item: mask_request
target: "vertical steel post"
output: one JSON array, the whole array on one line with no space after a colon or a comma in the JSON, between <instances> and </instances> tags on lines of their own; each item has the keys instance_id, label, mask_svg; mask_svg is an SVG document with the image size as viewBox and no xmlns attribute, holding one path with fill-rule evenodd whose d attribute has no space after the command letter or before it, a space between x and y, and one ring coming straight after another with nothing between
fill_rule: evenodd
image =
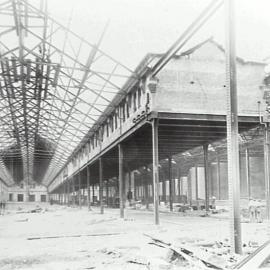
<instances>
[{"instance_id":1,"label":"vertical steel post","mask_svg":"<svg viewBox=\"0 0 270 270\"><path fill-rule=\"evenodd\" d=\"M108 208L109 202L109 181L107 178L106 183L106 204Z\"/></svg>"},{"instance_id":2,"label":"vertical steel post","mask_svg":"<svg viewBox=\"0 0 270 270\"><path fill-rule=\"evenodd\" d=\"M136 178L134 173L134 199L136 202L137 198L137 183Z\"/></svg>"},{"instance_id":3,"label":"vertical steel post","mask_svg":"<svg viewBox=\"0 0 270 270\"><path fill-rule=\"evenodd\" d=\"M75 178L76 177L72 176L72 194L73 192L72 197L72 205L75 206Z\"/></svg>"},{"instance_id":4,"label":"vertical steel post","mask_svg":"<svg viewBox=\"0 0 270 270\"><path fill-rule=\"evenodd\" d=\"M265 191L266 209L266 216L269 221L270 218L270 179L269 172L270 174L269 165L269 129L268 122L264 128L264 166L265 184Z\"/></svg>"},{"instance_id":5,"label":"vertical steel post","mask_svg":"<svg viewBox=\"0 0 270 270\"><path fill-rule=\"evenodd\" d=\"M220 159L218 155L217 158L217 166L216 170L217 176L217 199L220 200L221 198L220 193L221 195L221 188L220 173Z\"/></svg>"},{"instance_id":6,"label":"vertical steel post","mask_svg":"<svg viewBox=\"0 0 270 270\"><path fill-rule=\"evenodd\" d=\"M129 168L128 175L128 191L131 191L132 187L131 182L131 172Z\"/></svg>"},{"instance_id":7,"label":"vertical steel post","mask_svg":"<svg viewBox=\"0 0 270 270\"><path fill-rule=\"evenodd\" d=\"M173 193L172 178L172 161L171 157L168 157L168 171L169 187L169 202L170 210L172 213L173 209Z\"/></svg>"},{"instance_id":8,"label":"vertical steel post","mask_svg":"<svg viewBox=\"0 0 270 270\"><path fill-rule=\"evenodd\" d=\"M124 218L124 202L123 191L124 187L123 182L124 168L123 153L123 149L122 144L118 144L119 162L119 180L118 178L119 184L119 197L120 203L120 218Z\"/></svg>"},{"instance_id":9,"label":"vertical steel post","mask_svg":"<svg viewBox=\"0 0 270 270\"><path fill-rule=\"evenodd\" d=\"M178 202L181 202L181 187L180 189L181 185L181 171L179 167L178 169Z\"/></svg>"},{"instance_id":10,"label":"vertical steel post","mask_svg":"<svg viewBox=\"0 0 270 270\"><path fill-rule=\"evenodd\" d=\"M67 188L68 192L67 201L67 205L70 206L70 179L67 179Z\"/></svg>"},{"instance_id":11,"label":"vertical steel post","mask_svg":"<svg viewBox=\"0 0 270 270\"><path fill-rule=\"evenodd\" d=\"M146 203L146 209L149 209L149 195L148 180L147 175L148 177L147 173L148 175L147 171L147 167L146 166L145 172L143 174L144 178L143 179L144 195L145 205Z\"/></svg>"},{"instance_id":12,"label":"vertical steel post","mask_svg":"<svg viewBox=\"0 0 270 270\"><path fill-rule=\"evenodd\" d=\"M162 200L166 203L167 199L166 201L166 179L164 178L162 182L162 198L163 196Z\"/></svg>"},{"instance_id":13,"label":"vertical steel post","mask_svg":"<svg viewBox=\"0 0 270 270\"><path fill-rule=\"evenodd\" d=\"M92 200L94 206L95 199L94 201L95 193L95 185L93 182L92 189Z\"/></svg>"},{"instance_id":14,"label":"vertical steel post","mask_svg":"<svg viewBox=\"0 0 270 270\"><path fill-rule=\"evenodd\" d=\"M91 210L91 206L90 195L90 166L87 166L86 170L88 171L86 171L87 175L87 200L88 210Z\"/></svg>"},{"instance_id":15,"label":"vertical steel post","mask_svg":"<svg viewBox=\"0 0 270 270\"><path fill-rule=\"evenodd\" d=\"M230 211L231 233L230 231L231 239L231 243L232 251L238 254L242 254L241 226L240 221L240 202L239 159L238 130L238 116L237 93L236 61L235 42L235 31L234 26L235 22L234 9L234 0L225 0L226 16L226 57L227 101L227 140L228 162L228 179L229 193Z\"/></svg>"},{"instance_id":16,"label":"vertical steel post","mask_svg":"<svg viewBox=\"0 0 270 270\"><path fill-rule=\"evenodd\" d=\"M250 165L249 154L249 150L247 147L245 150L245 165L246 177L247 193L248 198L249 200L251 195L250 184Z\"/></svg>"},{"instance_id":17,"label":"vertical steel post","mask_svg":"<svg viewBox=\"0 0 270 270\"><path fill-rule=\"evenodd\" d=\"M99 158L99 192L100 208L100 213L103 214L104 214L103 196L103 165L102 158Z\"/></svg>"},{"instance_id":18,"label":"vertical steel post","mask_svg":"<svg viewBox=\"0 0 270 270\"><path fill-rule=\"evenodd\" d=\"M152 141L153 161L153 177L154 195L153 193L154 201L154 210L155 224L158 225L159 223L159 166L158 168L159 163L158 144L158 119L153 119L152 124Z\"/></svg>"},{"instance_id":19,"label":"vertical steel post","mask_svg":"<svg viewBox=\"0 0 270 270\"><path fill-rule=\"evenodd\" d=\"M188 174L187 183L188 187L187 194L189 204L192 208L192 178L190 173Z\"/></svg>"},{"instance_id":20,"label":"vertical steel post","mask_svg":"<svg viewBox=\"0 0 270 270\"><path fill-rule=\"evenodd\" d=\"M205 209L207 213L209 210L209 170L208 153L208 144L204 144L203 146L204 156L204 166L205 182Z\"/></svg>"},{"instance_id":21,"label":"vertical steel post","mask_svg":"<svg viewBox=\"0 0 270 270\"><path fill-rule=\"evenodd\" d=\"M64 204L67 204L67 185L65 181L64 184Z\"/></svg>"},{"instance_id":22,"label":"vertical steel post","mask_svg":"<svg viewBox=\"0 0 270 270\"><path fill-rule=\"evenodd\" d=\"M79 187L78 192L78 200L80 210L81 208L81 172L79 169L78 176L78 189Z\"/></svg>"},{"instance_id":23,"label":"vertical steel post","mask_svg":"<svg viewBox=\"0 0 270 270\"><path fill-rule=\"evenodd\" d=\"M197 210L199 210L199 206L198 193L198 168L196 164L195 169L195 196L196 200Z\"/></svg>"}]
</instances>

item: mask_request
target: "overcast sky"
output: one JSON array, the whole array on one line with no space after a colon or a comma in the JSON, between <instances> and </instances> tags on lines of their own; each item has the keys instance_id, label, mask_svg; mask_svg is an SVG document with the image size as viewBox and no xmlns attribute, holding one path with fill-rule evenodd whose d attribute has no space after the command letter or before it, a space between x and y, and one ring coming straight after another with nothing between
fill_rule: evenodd
<instances>
[{"instance_id":1,"label":"overcast sky","mask_svg":"<svg viewBox=\"0 0 270 270\"><path fill-rule=\"evenodd\" d=\"M106 22L110 20L109 26L101 47L105 51L133 69L148 52L165 52L168 48L181 34L184 30L196 17L209 2L209 0L48 0L49 6L49 12L60 21L65 24L72 11L72 20L71 29L75 32L83 36L91 42L96 42ZM270 0L236 0L237 38L237 54L249 60L261 60L270 55ZM222 7L217 13L186 47L187 48L212 36L224 46L224 11Z\"/></svg>"}]
</instances>

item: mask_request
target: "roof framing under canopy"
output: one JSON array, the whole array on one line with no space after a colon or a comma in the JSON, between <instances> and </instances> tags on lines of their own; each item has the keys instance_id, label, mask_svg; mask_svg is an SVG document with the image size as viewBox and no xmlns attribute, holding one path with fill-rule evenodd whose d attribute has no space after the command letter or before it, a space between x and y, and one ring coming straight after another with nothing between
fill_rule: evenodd
<instances>
[{"instance_id":1,"label":"roof framing under canopy","mask_svg":"<svg viewBox=\"0 0 270 270\"><path fill-rule=\"evenodd\" d=\"M75 149L95 124L96 120L103 116L105 108L112 106L111 102L116 95L121 95L121 89L126 80L134 75L131 70L104 52L99 48L104 32L97 43L91 44L70 30L70 26L65 26L58 22L48 14L46 1L9 0L0 2L0 122L1 126L0 135L0 177L9 185L22 180L29 184L36 181L48 185L65 163ZM14 171L10 170L10 162L17 162L21 164L23 176L14 178ZM34 171L36 170L43 171L37 177Z\"/></svg>"}]
</instances>

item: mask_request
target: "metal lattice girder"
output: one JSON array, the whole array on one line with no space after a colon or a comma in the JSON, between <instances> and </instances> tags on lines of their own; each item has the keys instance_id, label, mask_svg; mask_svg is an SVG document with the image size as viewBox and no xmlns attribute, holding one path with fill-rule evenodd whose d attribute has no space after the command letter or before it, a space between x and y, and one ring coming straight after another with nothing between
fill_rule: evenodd
<instances>
[{"instance_id":1,"label":"metal lattice girder","mask_svg":"<svg viewBox=\"0 0 270 270\"><path fill-rule=\"evenodd\" d=\"M69 27L65 27L48 14L46 1L9 0L0 2L0 18L1 22L0 41L0 94L1 98L0 105L0 120L3 127L3 135L0 140L1 154L12 146L12 151L16 152L13 157L22 160L23 174L23 180L29 183L34 181L34 166L43 155L48 157L47 168L41 180L46 185L52 180L79 144L108 106L112 106L111 101L119 92L128 77L136 77L131 70L108 55L99 48L104 32L97 43L92 44L72 32ZM43 144L42 149L37 148L39 144Z\"/></svg>"}]
</instances>

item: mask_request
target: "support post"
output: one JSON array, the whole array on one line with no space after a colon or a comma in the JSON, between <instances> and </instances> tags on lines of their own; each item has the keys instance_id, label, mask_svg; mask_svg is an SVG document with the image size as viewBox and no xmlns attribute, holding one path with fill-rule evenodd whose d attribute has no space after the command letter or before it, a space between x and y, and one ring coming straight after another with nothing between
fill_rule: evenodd
<instances>
[{"instance_id":1,"label":"support post","mask_svg":"<svg viewBox=\"0 0 270 270\"><path fill-rule=\"evenodd\" d=\"M226 20L226 60L227 98L227 140L228 162L228 178L229 194L230 212L231 232L230 230L232 251L238 254L242 254L241 226L240 219L240 201L239 158L238 131L238 116L237 93L236 63L235 40L235 36L234 21L235 17L234 12L234 0L225 0Z\"/></svg>"},{"instance_id":2,"label":"support post","mask_svg":"<svg viewBox=\"0 0 270 270\"><path fill-rule=\"evenodd\" d=\"M78 176L78 189L79 187L78 192L78 200L80 210L81 208L81 172L79 169Z\"/></svg>"},{"instance_id":3,"label":"support post","mask_svg":"<svg viewBox=\"0 0 270 270\"><path fill-rule=\"evenodd\" d=\"M270 218L270 178L269 172L270 174L269 165L269 127L267 123L266 126L264 128L264 166L265 184L265 192L266 210L266 216L269 221Z\"/></svg>"},{"instance_id":4,"label":"support post","mask_svg":"<svg viewBox=\"0 0 270 270\"><path fill-rule=\"evenodd\" d=\"M92 189L92 200L94 206L95 199L94 201L95 191L95 185L93 182Z\"/></svg>"},{"instance_id":5,"label":"support post","mask_svg":"<svg viewBox=\"0 0 270 270\"><path fill-rule=\"evenodd\" d=\"M180 189L181 183L181 171L179 167L178 169L178 202L181 202L181 187Z\"/></svg>"},{"instance_id":6,"label":"support post","mask_svg":"<svg viewBox=\"0 0 270 270\"><path fill-rule=\"evenodd\" d=\"M162 185L162 193L163 197L162 195L163 198L161 199L165 202L163 203L166 203L166 180L167 179L163 178Z\"/></svg>"},{"instance_id":7,"label":"support post","mask_svg":"<svg viewBox=\"0 0 270 270\"><path fill-rule=\"evenodd\" d=\"M170 157L168 157L168 171L169 187L169 202L170 210L172 213L173 209L173 192L172 177L172 158Z\"/></svg>"},{"instance_id":8,"label":"support post","mask_svg":"<svg viewBox=\"0 0 270 270\"><path fill-rule=\"evenodd\" d=\"M137 201L137 183L136 178L137 178L134 173L134 201Z\"/></svg>"},{"instance_id":9,"label":"support post","mask_svg":"<svg viewBox=\"0 0 270 270\"><path fill-rule=\"evenodd\" d=\"M197 210L201 210L199 209L200 207L198 195L198 168L196 164L195 169L195 196L196 200Z\"/></svg>"},{"instance_id":10,"label":"support post","mask_svg":"<svg viewBox=\"0 0 270 270\"><path fill-rule=\"evenodd\" d=\"M120 210L120 218L124 218L124 198L123 193L124 187L123 183L124 179L123 180L124 171L123 154L123 149L122 144L118 144L119 160L119 180L118 178L119 184L119 190Z\"/></svg>"},{"instance_id":11,"label":"support post","mask_svg":"<svg viewBox=\"0 0 270 270\"><path fill-rule=\"evenodd\" d=\"M143 174L144 178L143 179L144 197L146 208L147 209L149 209L149 194L148 179L148 173L147 168L148 170L147 166Z\"/></svg>"},{"instance_id":12,"label":"support post","mask_svg":"<svg viewBox=\"0 0 270 270\"><path fill-rule=\"evenodd\" d=\"M247 193L248 198L249 200L251 195L250 184L250 167L249 154L249 150L247 147L245 150L245 165L246 177Z\"/></svg>"},{"instance_id":13,"label":"support post","mask_svg":"<svg viewBox=\"0 0 270 270\"><path fill-rule=\"evenodd\" d=\"M67 188L68 192L67 201L67 205L70 206L70 179L68 179L67 182Z\"/></svg>"},{"instance_id":14,"label":"support post","mask_svg":"<svg viewBox=\"0 0 270 270\"><path fill-rule=\"evenodd\" d=\"M103 214L104 214L103 196L103 165L102 158L99 158L99 192L100 208L100 213Z\"/></svg>"},{"instance_id":15,"label":"support post","mask_svg":"<svg viewBox=\"0 0 270 270\"><path fill-rule=\"evenodd\" d=\"M158 225L159 223L159 166L158 168L159 163L158 144L158 119L153 119L152 122L152 140L153 160L153 177L154 195L153 193L154 201L154 210L155 224Z\"/></svg>"},{"instance_id":16,"label":"support post","mask_svg":"<svg viewBox=\"0 0 270 270\"><path fill-rule=\"evenodd\" d=\"M67 185L65 181L64 183L64 203L66 206L67 202Z\"/></svg>"},{"instance_id":17,"label":"support post","mask_svg":"<svg viewBox=\"0 0 270 270\"><path fill-rule=\"evenodd\" d=\"M204 144L203 146L204 156L204 165L205 181L205 211L208 212L209 210L209 170L208 153L208 144Z\"/></svg>"},{"instance_id":18,"label":"support post","mask_svg":"<svg viewBox=\"0 0 270 270\"><path fill-rule=\"evenodd\" d=\"M188 199L187 197L190 206L192 207L192 177L190 172L189 172L187 180L188 190L187 189L188 195L187 193L188 197L187 195Z\"/></svg>"},{"instance_id":19,"label":"support post","mask_svg":"<svg viewBox=\"0 0 270 270\"><path fill-rule=\"evenodd\" d=\"M107 178L106 183L106 204L108 208L109 202L109 181Z\"/></svg>"},{"instance_id":20,"label":"support post","mask_svg":"<svg viewBox=\"0 0 270 270\"><path fill-rule=\"evenodd\" d=\"M82 203L84 206L85 200L84 202L85 194L85 186L82 190L82 197L83 201L82 199Z\"/></svg>"},{"instance_id":21,"label":"support post","mask_svg":"<svg viewBox=\"0 0 270 270\"><path fill-rule=\"evenodd\" d=\"M87 176L87 201L88 209L90 212L91 208L90 193L90 168L88 165L86 169L87 171L86 170Z\"/></svg>"},{"instance_id":22,"label":"support post","mask_svg":"<svg viewBox=\"0 0 270 270\"><path fill-rule=\"evenodd\" d=\"M128 175L128 191L131 191L132 187L131 180L131 172L129 168Z\"/></svg>"},{"instance_id":23,"label":"support post","mask_svg":"<svg viewBox=\"0 0 270 270\"><path fill-rule=\"evenodd\" d=\"M72 204L74 208L75 204L75 178L73 175L72 180L72 193L73 191L72 198Z\"/></svg>"},{"instance_id":24,"label":"support post","mask_svg":"<svg viewBox=\"0 0 270 270\"><path fill-rule=\"evenodd\" d=\"M216 170L217 174L217 197L219 201L221 198L221 183L220 179L221 181L220 176L220 159L218 155L217 158L217 166Z\"/></svg>"}]
</instances>

